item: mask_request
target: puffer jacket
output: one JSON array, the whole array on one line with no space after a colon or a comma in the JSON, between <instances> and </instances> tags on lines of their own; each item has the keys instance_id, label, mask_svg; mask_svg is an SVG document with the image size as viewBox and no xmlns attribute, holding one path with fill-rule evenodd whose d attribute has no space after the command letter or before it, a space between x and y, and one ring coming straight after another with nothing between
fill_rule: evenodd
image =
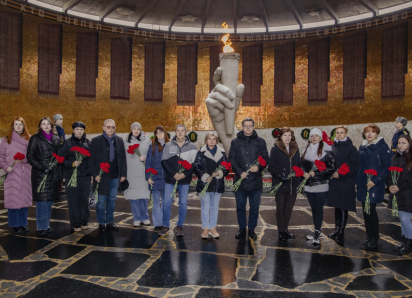
<instances>
[{"instance_id":1,"label":"puffer jacket","mask_svg":"<svg viewBox=\"0 0 412 298\"><path fill-rule=\"evenodd\" d=\"M262 190L263 184L262 177L262 173L269 161L269 155L267 149L265 140L257 135L256 131L253 131L252 136L246 136L243 131L240 131L235 139L232 140L229 155L229 160L232 164L232 168L235 173L234 182L235 184L241 177L241 173L246 172L253 162L255 162L260 155L266 162L266 166L259 165L259 172L249 172L248 176L242 182L239 188L242 191L251 191Z\"/></svg>"},{"instance_id":2,"label":"puffer jacket","mask_svg":"<svg viewBox=\"0 0 412 298\"><path fill-rule=\"evenodd\" d=\"M317 185L328 184L332 175L336 171L335 160L333 153L330 151L326 151L326 155L322 158L319 160L326 164L326 169L322 171L320 171L317 169L314 171L315 175L314 177L310 177L307 181L305 185L305 186L309 186L312 187ZM305 173L309 173L312 169L314 165L314 162L307 160L302 160L301 165L301 166Z\"/></svg>"},{"instance_id":3,"label":"puffer jacket","mask_svg":"<svg viewBox=\"0 0 412 298\"><path fill-rule=\"evenodd\" d=\"M7 177L4 182L4 207L7 209L18 209L32 206L31 172L31 167L27 160L27 156L25 158L20 164L15 164L12 171L8 173ZM8 145L6 138L3 138L0 145L0 165L5 171L14 163L14 156L17 152L27 155L27 154L28 141L21 137L15 132L13 131L11 143Z\"/></svg>"},{"instance_id":4,"label":"puffer jacket","mask_svg":"<svg viewBox=\"0 0 412 298\"><path fill-rule=\"evenodd\" d=\"M61 167L59 163L48 173L44 191L40 193L37 192L37 189L45 175L51 161L53 157L52 153L58 154L60 146L60 138L54 134L51 141L47 140L44 136L42 132L39 132L31 137L28 145L27 154L27 159L30 165L32 166L31 177L33 201L38 202L54 201L58 199L59 195L61 180L61 173L60 175Z\"/></svg>"},{"instance_id":5,"label":"puffer jacket","mask_svg":"<svg viewBox=\"0 0 412 298\"><path fill-rule=\"evenodd\" d=\"M159 151L158 145L156 144L154 148L154 155L153 152L153 144L151 144L147 152L146 163L145 171L146 169L152 168L156 170L158 175L154 175L152 179L154 183L153 187L149 186L148 184L148 188L154 191L164 191L165 187L164 185L165 183L165 172L161 164L162 155L163 151ZM146 178L147 181L150 177L150 174L145 172ZM162 146L163 150L165 146L165 145Z\"/></svg>"},{"instance_id":6,"label":"puffer jacket","mask_svg":"<svg viewBox=\"0 0 412 298\"><path fill-rule=\"evenodd\" d=\"M206 179L211 176L216 169L221 165L222 161L228 162L225 151L222 147L215 145L217 146L217 150L214 157L207 149L205 144L198 152L194 164L194 172L198 178L197 186L196 187L196 191L200 193L204 188L206 184ZM213 179L208 188L206 192L212 192L223 193L225 187L224 182L224 178L227 174L228 171L225 169L220 171L219 170L219 175Z\"/></svg>"},{"instance_id":7,"label":"puffer jacket","mask_svg":"<svg viewBox=\"0 0 412 298\"><path fill-rule=\"evenodd\" d=\"M412 166L409 170L406 164L405 158L401 153L396 152L392 160L391 166L403 168L403 172L400 173L397 183L399 190L396 194L396 198L398 206L398 211L402 211L412 213ZM391 176L390 172L386 179L386 184L389 188L389 186L393 185ZM388 208L392 209L393 198L393 194L390 194Z\"/></svg>"},{"instance_id":8,"label":"puffer jacket","mask_svg":"<svg viewBox=\"0 0 412 298\"><path fill-rule=\"evenodd\" d=\"M64 157L65 159L62 165L62 177L70 179L73 173L74 169L72 165L75 160L76 162L76 157L75 152L70 150L74 147L79 147L84 148L90 152L90 146L91 142L87 139L85 133L80 139L76 137L72 133L72 137L65 141L59 151L59 155ZM84 157L81 164L77 168L77 177L87 177L92 175L89 168L89 163L90 157Z\"/></svg>"}]
</instances>

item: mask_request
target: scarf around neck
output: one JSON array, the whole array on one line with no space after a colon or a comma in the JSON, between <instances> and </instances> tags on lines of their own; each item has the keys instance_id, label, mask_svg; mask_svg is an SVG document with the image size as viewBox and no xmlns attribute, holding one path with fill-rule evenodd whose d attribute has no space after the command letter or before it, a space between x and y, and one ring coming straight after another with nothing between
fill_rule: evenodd
<instances>
[{"instance_id":1,"label":"scarf around neck","mask_svg":"<svg viewBox=\"0 0 412 298\"><path fill-rule=\"evenodd\" d=\"M112 137L109 137L105 131L104 130L103 135L108 142L110 147L110 150L109 159L111 163L114 159L114 144L113 144L115 136L115 132Z\"/></svg>"},{"instance_id":2,"label":"scarf around neck","mask_svg":"<svg viewBox=\"0 0 412 298\"><path fill-rule=\"evenodd\" d=\"M207 150L213 155L211 156L215 156L215 155L217 151L217 146L215 145L216 146L212 149L211 150L207 144L206 146Z\"/></svg>"},{"instance_id":3,"label":"scarf around neck","mask_svg":"<svg viewBox=\"0 0 412 298\"><path fill-rule=\"evenodd\" d=\"M307 160L313 162L316 160L320 160L321 159L326 155L326 152L323 148L321 156L318 156L318 152L319 144L321 143L314 144L310 143L309 147L307 148L305 156L305 160Z\"/></svg>"},{"instance_id":4,"label":"scarf around neck","mask_svg":"<svg viewBox=\"0 0 412 298\"><path fill-rule=\"evenodd\" d=\"M44 131L42 131L42 132L44 136L47 140L51 141L52 139L53 134L51 130L49 134Z\"/></svg>"}]
</instances>

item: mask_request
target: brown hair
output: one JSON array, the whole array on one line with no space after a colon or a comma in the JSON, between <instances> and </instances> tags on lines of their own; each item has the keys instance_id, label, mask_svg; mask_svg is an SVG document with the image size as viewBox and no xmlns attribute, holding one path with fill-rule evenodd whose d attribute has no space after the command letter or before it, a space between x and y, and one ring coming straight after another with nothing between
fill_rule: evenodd
<instances>
[{"instance_id":1,"label":"brown hair","mask_svg":"<svg viewBox=\"0 0 412 298\"><path fill-rule=\"evenodd\" d=\"M207 140L211 137L215 137L216 143L220 142L219 141L219 140L218 136L216 132L212 131L213 132L208 132L205 137L204 144L207 145Z\"/></svg>"},{"instance_id":2,"label":"brown hair","mask_svg":"<svg viewBox=\"0 0 412 298\"><path fill-rule=\"evenodd\" d=\"M365 133L370 130L372 130L372 131L377 133L378 135L380 132L380 128L375 124L370 124L366 126L365 125L365 129L364 127L363 133Z\"/></svg>"},{"instance_id":3,"label":"brown hair","mask_svg":"<svg viewBox=\"0 0 412 298\"><path fill-rule=\"evenodd\" d=\"M281 139L282 135L286 133L286 132L290 132L291 134L291 140L294 141L295 141L294 131L292 130L288 127L285 127L281 128L277 137L278 140L281 141L282 141Z\"/></svg>"},{"instance_id":4,"label":"brown hair","mask_svg":"<svg viewBox=\"0 0 412 298\"><path fill-rule=\"evenodd\" d=\"M335 128L335 132L339 129L344 129L346 134L348 133L348 128L345 126L339 126Z\"/></svg>"},{"instance_id":5,"label":"brown hair","mask_svg":"<svg viewBox=\"0 0 412 298\"><path fill-rule=\"evenodd\" d=\"M401 135L400 137L399 135L398 142L400 138L402 138L406 139L409 144L409 148L407 153L406 151L403 155L405 159L408 170L410 170L412 165L412 156L411 152L412 148L411 149L412 144L412 140L410 136L408 135Z\"/></svg>"},{"instance_id":6,"label":"brown hair","mask_svg":"<svg viewBox=\"0 0 412 298\"><path fill-rule=\"evenodd\" d=\"M44 118L40 119L38 126L37 133L41 133L42 131L41 124L43 120L47 120L50 123L51 127L51 131L53 134L57 134L56 133L54 130L55 125L53 123L49 117L42 117Z\"/></svg>"},{"instance_id":7,"label":"brown hair","mask_svg":"<svg viewBox=\"0 0 412 298\"><path fill-rule=\"evenodd\" d=\"M23 130L21 136L23 138L28 141L30 139L30 135L26 127L26 124L23 118L21 117L16 117L12 122L10 127L5 137L8 144L10 144L12 140L12 135L14 131L14 125L15 121L19 121L23 123Z\"/></svg>"},{"instance_id":8,"label":"brown hair","mask_svg":"<svg viewBox=\"0 0 412 298\"><path fill-rule=\"evenodd\" d=\"M163 148L161 144L158 140L157 135L157 131L159 130L163 132L164 132L165 136L165 144L169 142L170 142L168 135L163 126L159 125L160 126L157 126L154 132L154 137L152 141L152 152L154 155L154 149L156 145L157 144L159 152L162 152Z\"/></svg>"},{"instance_id":9,"label":"brown hair","mask_svg":"<svg viewBox=\"0 0 412 298\"><path fill-rule=\"evenodd\" d=\"M318 157L321 157L322 155L323 148L324 144L322 140L319 143L319 145L317 153ZM308 144L305 149L303 154L301 158L303 162L305 160L305 156L307 151L307 148L310 146L311 142L310 140L308 143Z\"/></svg>"}]
</instances>

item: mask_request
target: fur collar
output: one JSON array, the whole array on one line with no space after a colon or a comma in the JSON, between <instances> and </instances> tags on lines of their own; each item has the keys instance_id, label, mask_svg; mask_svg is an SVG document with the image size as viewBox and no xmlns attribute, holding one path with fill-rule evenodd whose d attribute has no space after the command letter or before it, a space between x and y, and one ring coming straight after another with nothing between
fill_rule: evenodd
<instances>
[{"instance_id":1,"label":"fur collar","mask_svg":"<svg viewBox=\"0 0 412 298\"><path fill-rule=\"evenodd\" d=\"M294 156L298 149L297 143L295 141L291 141L289 145L289 153L287 150L285 144L281 141L277 139L275 141L275 145L282 151L290 158L291 158Z\"/></svg>"},{"instance_id":2,"label":"fur collar","mask_svg":"<svg viewBox=\"0 0 412 298\"><path fill-rule=\"evenodd\" d=\"M378 143L382 138L383 140L383 137L378 137L370 144L369 144L367 140L365 140L362 142L362 146L364 146L368 147L369 145L374 145Z\"/></svg>"},{"instance_id":3,"label":"fur collar","mask_svg":"<svg viewBox=\"0 0 412 298\"><path fill-rule=\"evenodd\" d=\"M223 148L217 145L217 150L215 155L213 157L212 154L207 150L206 146L208 145L205 145L201 147L200 151L203 152L204 152L204 156L215 161L217 163L223 156L223 152L225 152Z\"/></svg>"}]
</instances>

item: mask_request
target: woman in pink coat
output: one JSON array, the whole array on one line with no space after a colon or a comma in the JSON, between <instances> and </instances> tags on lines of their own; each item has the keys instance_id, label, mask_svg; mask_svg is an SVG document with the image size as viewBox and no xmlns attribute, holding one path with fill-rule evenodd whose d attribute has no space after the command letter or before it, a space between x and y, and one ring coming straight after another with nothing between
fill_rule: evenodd
<instances>
[{"instance_id":1,"label":"woman in pink coat","mask_svg":"<svg viewBox=\"0 0 412 298\"><path fill-rule=\"evenodd\" d=\"M0 147L0 165L3 170L8 173L7 177L4 182L4 205L8 212L8 225L12 228L12 232L16 234L21 234L29 231L27 227L28 223L28 207L32 206L31 171L31 167L28 163L26 158L21 161L14 161L14 155L19 152L26 155L28 143L30 136L28 132L23 118L18 117L13 120L9 131L6 136L1 140ZM12 168L13 162L16 162Z\"/></svg>"}]
</instances>

